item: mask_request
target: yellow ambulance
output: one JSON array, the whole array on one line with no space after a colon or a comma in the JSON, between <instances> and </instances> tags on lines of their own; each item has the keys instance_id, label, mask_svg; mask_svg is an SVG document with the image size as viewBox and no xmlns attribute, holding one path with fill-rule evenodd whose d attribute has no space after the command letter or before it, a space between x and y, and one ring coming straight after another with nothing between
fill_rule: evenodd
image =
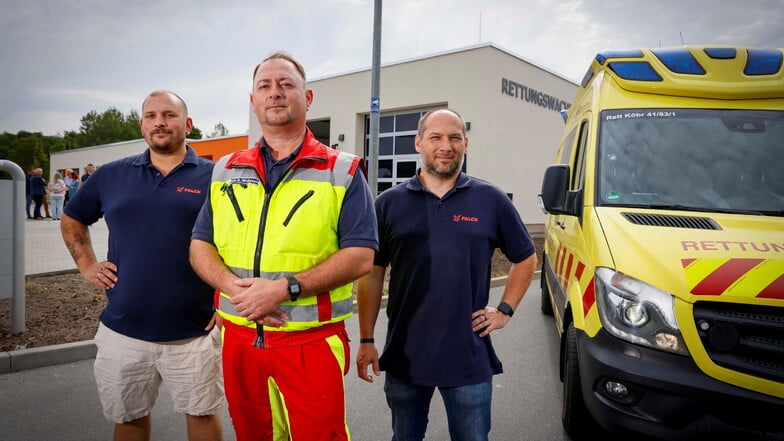
<instances>
[{"instance_id":1,"label":"yellow ambulance","mask_svg":"<svg viewBox=\"0 0 784 441\"><path fill-rule=\"evenodd\" d=\"M683 47L603 51L595 56L569 109L563 113L566 125L553 165L546 169L540 196L541 207L547 214L541 284L541 312L552 315L560 336L560 376L563 383L563 425L572 440L596 437L596 430L627 434L641 434L667 440L784 440L784 74L782 49L717 46Z\"/></svg>"}]
</instances>

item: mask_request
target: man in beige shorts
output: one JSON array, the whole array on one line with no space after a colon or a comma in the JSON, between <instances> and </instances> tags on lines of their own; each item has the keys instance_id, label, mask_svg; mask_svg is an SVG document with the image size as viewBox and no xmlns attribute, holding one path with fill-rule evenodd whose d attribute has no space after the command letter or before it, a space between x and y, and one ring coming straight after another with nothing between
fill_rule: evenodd
<instances>
[{"instance_id":1,"label":"man in beige shorts","mask_svg":"<svg viewBox=\"0 0 784 441\"><path fill-rule=\"evenodd\" d=\"M94 366L95 378L106 418L115 423L114 440L150 440L151 412L162 384L171 392L175 411L185 413L189 441L213 441L223 439L219 411L224 403L220 332L216 328L213 302L214 290L200 279L189 264L189 247L192 227L207 194L214 163L198 156L184 140L193 126L185 104L175 93L155 90L143 102L140 127L149 147L145 152L102 165L82 185L65 207L61 225L64 241L85 280L106 290L108 303L101 315L95 342L98 350ZM87 227L102 217L109 229L108 260L97 262Z\"/></svg>"}]
</instances>

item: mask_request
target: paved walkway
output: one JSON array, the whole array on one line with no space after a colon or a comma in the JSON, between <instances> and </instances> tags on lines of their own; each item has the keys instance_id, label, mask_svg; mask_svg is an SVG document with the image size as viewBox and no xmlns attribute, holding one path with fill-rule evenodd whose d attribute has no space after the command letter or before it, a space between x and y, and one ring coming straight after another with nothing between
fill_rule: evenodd
<instances>
[{"instance_id":1,"label":"paved walkway","mask_svg":"<svg viewBox=\"0 0 784 441\"><path fill-rule=\"evenodd\" d=\"M49 219L34 221L36 220L25 220L25 275L30 275L75 270L76 266L63 241L60 230L60 222ZM101 219L89 228L97 260L105 260L107 252L108 231L105 222Z\"/></svg>"}]
</instances>

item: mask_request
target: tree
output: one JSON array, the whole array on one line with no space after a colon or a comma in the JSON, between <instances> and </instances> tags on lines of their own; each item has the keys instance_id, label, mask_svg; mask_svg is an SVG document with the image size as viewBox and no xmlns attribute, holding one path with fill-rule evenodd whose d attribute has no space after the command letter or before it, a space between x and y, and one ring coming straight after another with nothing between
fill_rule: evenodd
<instances>
[{"instance_id":1,"label":"tree","mask_svg":"<svg viewBox=\"0 0 784 441\"><path fill-rule=\"evenodd\" d=\"M200 129L194 125L190 133L187 137L189 139L202 139L203 135Z\"/></svg>"},{"instance_id":2,"label":"tree","mask_svg":"<svg viewBox=\"0 0 784 441\"><path fill-rule=\"evenodd\" d=\"M211 133L208 137L211 138L220 136L224 136L228 135L228 129L221 123L223 122L218 122L214 127L213 131Z\"/></svg>"},{"instance_id":3,"label":"tree","mask_svg":"<svg viewBox=\"0 0 784 441\"><path fill-rule=\"evenodd\" d=\"M101 113L93 110L82 117L79 131L65 131L64 135L46 136L39 132L32 132L20 131L16 134L5 132L0 135L0 159L6 159L15 163L25 170L32 168L42 168L46 177L49 173L49 161L50 153L60 151L137 139L141 138L141 133L139 125L140 118L137 111L132 110L126 115L113 107ZM197 135L201 140L202 132L194 127ZM7 178L6 174L2 173L1 179Z\"/></svg>"},{"instance_id":4,"label":"tree","mask_svg":"<svg viewBox=\"0 0 784 441\"><path fill-rule=\"evenodd\" d=\"M32 168L41 168L47 171L49 164L49 151L40 133L18 132L17 138L12 145L12 149L9 153L8 159L21 167L25 170Z\"/></svg>"},{"instance_id":5,"label":"tree","mask_svg":"<svg viewBox=\"0 0 784 441\"><path fill-rule=\"evenodd\" d=\"M136 139L140 138L141 134L139 124L140 119L138 114L135 110L131 110L127 116L114 107L112 107L100 114L93 110L81 118L81 124L76 147L86 147Z\"/></svg>"}]
</instances>

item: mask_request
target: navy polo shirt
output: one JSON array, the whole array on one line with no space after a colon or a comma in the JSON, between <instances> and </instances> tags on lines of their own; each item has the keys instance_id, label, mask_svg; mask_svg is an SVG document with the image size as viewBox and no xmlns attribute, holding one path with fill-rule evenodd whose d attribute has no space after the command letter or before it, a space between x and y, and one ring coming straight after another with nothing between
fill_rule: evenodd
<instances>
[{"instance_id":1,"label":"navy polo shirt","mask_svg":"<svg viewBox=\"0 0 784 441\"><path fill-rule=\"evenodd\" d=\"M440 199L424 189L417 176L380 194L375 202L379 232L379 249L373 264L385 267L391 264L387 313L389 319L385 347L380 360L380 368L395 377L413 384L436 387L464 386L488 381L494 374L502 373L502 365L493 348L490 336L482 338L472 331L471 314L488 305L491 274L492 256L498 247L510 261L517 263L535 253L534 244L515 207L504 192L490 183L461 174L454 188Z\"/></svg>"},{"instance_id":2,"label":"navy polo shirt","mask_svg":"<svg viewBox=\"0 0 784 441\"><path fill-rule=\"evenodd\" d=\"M149 151L105 164L95 171L63 209L67 215L89 226L103 217L108 227L108 260L118 266L118 280L115 287L106 291L108 302L100 317L102 323L113 330L130 337L150 341L170 341L206 335L205 328L213 315L213 289L199 278L189 264L189 251L191 232L197 215L206 197L214 162L197 156L192 148L188 145L185 160L165 176L151 165Z\"/></svg>"}]
</instances>

